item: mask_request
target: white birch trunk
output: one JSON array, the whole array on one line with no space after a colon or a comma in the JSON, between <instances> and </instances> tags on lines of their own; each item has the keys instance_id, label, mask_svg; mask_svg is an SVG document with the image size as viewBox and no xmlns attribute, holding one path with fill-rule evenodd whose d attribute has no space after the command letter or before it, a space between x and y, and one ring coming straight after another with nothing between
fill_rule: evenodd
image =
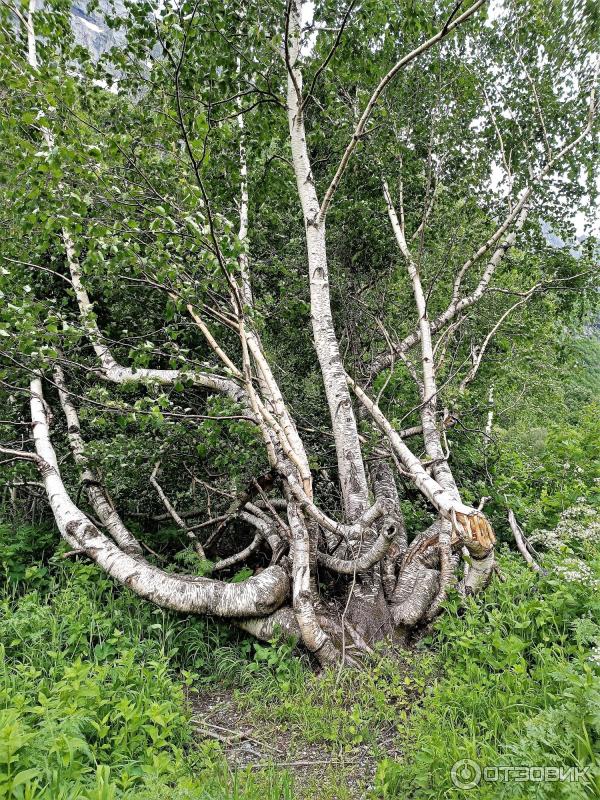
<instances>
[{"instance_id":1,"label":"white birch trunk","mask_svg":"<svg viewBox=\"0 0 600 800\"><path fill-rule=\"evenodd\" d=\"M90 469L85 450L85 445L81 435L79 419L75 408L66 389L62 368L57 365L54 372L55 381L59 391L59 398L67 424L67 433L74 459L80 471L80 476L93 509L116 543L125 553L142 555L141 547L135 538L127 528L114 508L105 487L101 483L97 475Z\"/></svg>"},{"instance_id":2,"label":"white birch trunk","mask_svg":"<svg viewBox=\"0 0 600 800\"><path fill-rule=\"evenodd\" d=\"M319 220L320 208L308 153L303 116L297 90L302 88L302 76L298 68L300 17L297 0L291 0L289 67L294 76L288 75L288 116L292 157L305 226L307 248L313 336L324 384L335 442L339 474L345 511L349 520L354 520L368 507L368 486L361 451L356 420L346 381L332 316L326 246L325 220Z\"/></svg>"},{"instance_id":3,"label":"white birch trunk","mask_svg":"<svg viewBox=\"0 0 600 800\"><path fill-rule=\"evenodd\" d=\"M432 471L437 481L458 500L459 494L444 451L436 419L437 403L437 388L431 326L428 316L426 300L418 268L407 245L403 228L398 219L387 184L384 182L384 195L392 228L399 248L405 260L413 289L413 294L417 311L421 346L423 383L420 412L423 430L423 436L426 452L432 462Z\"/></svg>"}]
</instances>

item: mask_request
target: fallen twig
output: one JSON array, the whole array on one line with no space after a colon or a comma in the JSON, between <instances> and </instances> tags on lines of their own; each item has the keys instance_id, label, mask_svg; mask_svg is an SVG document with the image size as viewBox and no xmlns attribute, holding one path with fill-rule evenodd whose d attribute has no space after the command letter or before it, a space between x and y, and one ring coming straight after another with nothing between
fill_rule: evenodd
<instances>
[{"instance_id":1,"label":"fallen twig","mask_svg":"<svg viewBox=\"0 0 600 800\"><path fill-rule=\"evenodd\" d=\"M213 728L218 731L222 731L229 734L230 738L244 739L255 743L274 752L279 753L279 749L253 737L253 736L242 731L238 731L210 722L205 719L201 719L192 717L192 722L196 723L195 727L197 728L204 727ZM216 735L214 738L218 738Z\"/></svg>"},{"instance_id":2,"label":"fallen twig","mask_svg":"<svg viewBox=\"0 0 600 800\"><path fill-rule=\"evenodd\" d=\"M518 549L524 559L534 571L538 572L542 571L540 566L529 551L526 538L516 519L515 515L512 509L508 509L508 521Z\"/></svg>"}]
</instances>

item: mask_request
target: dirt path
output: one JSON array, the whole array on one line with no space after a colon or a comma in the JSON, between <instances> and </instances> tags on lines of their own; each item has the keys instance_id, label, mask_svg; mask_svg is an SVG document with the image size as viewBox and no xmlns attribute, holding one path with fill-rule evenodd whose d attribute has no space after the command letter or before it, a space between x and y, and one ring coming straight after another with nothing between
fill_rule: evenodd
<instances>
[{"instance_id":1,"label":"dirt path","mask_svg":"<svg viewBox=\"0 0 600 800\"><path fill-rule=\"evenodd\" d=\"M295 797L299 800L364 800L373 784L377 763L372 747L360 744L348 752L338 751L321 743L307 742L298 734L272 724L256 721L236 703L230 692L223 691L190 696L189 701L193 710L192 722L199 739L211 739L219 741L231 769L262 769L275 768L289 771L294 777ZM393 731L384 732L387 755L393 739Z\"/></svg>"}]
</instances>

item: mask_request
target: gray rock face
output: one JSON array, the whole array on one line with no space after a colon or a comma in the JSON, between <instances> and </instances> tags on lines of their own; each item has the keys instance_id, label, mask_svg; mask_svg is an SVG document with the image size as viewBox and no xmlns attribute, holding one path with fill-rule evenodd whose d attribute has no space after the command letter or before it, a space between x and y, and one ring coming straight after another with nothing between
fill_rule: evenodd
<instances>
[{"instance_id":1,"label":"gray rock face","mask_svg":"<svg viewBox=\"0 0 600 800\"><path fill-rule=\"evenodd\" d=\"M121 32L116 32L108 28L105 21L105 17L119 15L125 15L126 11L122 0L114 0L114 3L110 3L105 0L100 0L99 7L91 13L87 10L88 4L87 0L78 0L72 7L71 13L73 30L77 43L87 48L95 60L116 44L123 44L125 35Z\"/></svg>"}]
</instances>

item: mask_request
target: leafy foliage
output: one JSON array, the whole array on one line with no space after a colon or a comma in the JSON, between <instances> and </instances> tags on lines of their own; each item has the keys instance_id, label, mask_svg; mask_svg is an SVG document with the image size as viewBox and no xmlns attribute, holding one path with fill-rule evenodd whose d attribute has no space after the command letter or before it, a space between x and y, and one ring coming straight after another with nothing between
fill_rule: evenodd
<instances>
[{"instance_id":1,"label":"leafy foliage","mask_svg":"<svg viewBox=\"0 0 600 800\"><path fill-rule=\"evenodd\" d=\"M420 708L411 716L408 754L404 763L381 762L376 797L437 797L528 798L588 798L596 795L600 786L600 719L597 712L600 687L600 665L597 654L600 641L600 552L597 536L584 543L574 542L579 559L567 543L543 556L544 573L538 576L506 553L500 560L505 582L495 582L484 597L469 600L464 608L457 598L448 601L448 613L436 623L434 636L428 642L437 644L443 677L432 685ZM553 766L589 768L588 776L579 782L483 782L475 789L461 791L451 780L451 766L462 759L472 759L482 766Z\"/></svg>"},{"instance_id":2,"label":"leafy foliage","mask_svg":"<svg viewBox=\"0 0 600 800\"><path fill-rule=\"evenodd\" d=\"M208 741L188 754L193 741L184 695L185 686L218 680L222 661L234 660L238 674L252 666L225 630L198 620L182 620L143 604L129 594L117 595L112 584L96 568L80 564L65 564L61 557L50 562L42 577L31 563L22 592L15 595L7 585L0 604L0 796L17 800L111 800L118 798L202 797L253 800L267 790L274 799L291 797L287 775L275 776L268 772L261 777L231 774L216 743Z\"/></svg>"}]
</instances>

